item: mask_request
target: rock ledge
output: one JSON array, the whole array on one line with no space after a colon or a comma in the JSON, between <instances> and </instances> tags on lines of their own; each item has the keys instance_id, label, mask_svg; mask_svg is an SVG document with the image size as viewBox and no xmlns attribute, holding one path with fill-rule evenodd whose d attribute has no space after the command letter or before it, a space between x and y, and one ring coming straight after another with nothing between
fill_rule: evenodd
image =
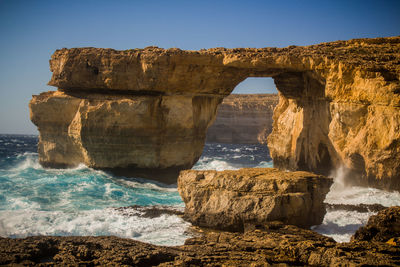
<instances>
[{"instance_id":1,"label":"rock ledge","mask_svg":"<svg viewBox=\"0 0 400 267\"><path fill-rule=\"evenodd\" d=\"M251 168L234 171L206 171L186 170L181 172L178 178L178 190L185 204L185 217L195 225L225 230L238 231L243 231L246 224L261 224L271 221L281 221L285 223L305 227L320 224L326 212L323 202L333 181L332 179L306 172L286 172L271 168Z\"/></svg>"}]
</instances>

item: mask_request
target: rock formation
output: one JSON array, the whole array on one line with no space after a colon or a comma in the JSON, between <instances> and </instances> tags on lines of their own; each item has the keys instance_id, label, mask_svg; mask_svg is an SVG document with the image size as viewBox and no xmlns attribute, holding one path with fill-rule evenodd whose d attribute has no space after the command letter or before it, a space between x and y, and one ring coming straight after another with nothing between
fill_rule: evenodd
<instances>
[{"instance_id":1,"label":"rock formation","mask_svg":"<svg viewBox=\"0 0 400 267\"><path fill-rule=\"evenodd\" d=\"M37 125L40 132L38 149L40 163L45 166L52 167L74 167L81 163L91 167L108 170L120 175L146 177L169 183L175 183L180 169L191 168L200 156L203 148L206 130L209 123L214 115L219 99L205 96L144 96L119 95L99 93L78 93L57 91L44 93L34 97L30 103L32 121Z\"/></svg>"},{"instance_id":2,"label":"rock formation","mask_svg":"<svg viewBox=\"0 0 400 267\"><path fill-rule=\"evenodd\" d=\"M50 237L42 236L19 239L9 238L0 238L0 265L18 266L22 265L31 266L75 265L106 266L267 266L271 265L288 266L399 266L400 247L396 244L372 241L354 241L347 243L337 243L332 239L311 231L277 222L273 222L252 229L248 229L243 233L235 233L216 231L202 231L199 237L188 239L183 246L171 247L156 246L129 239L114 237Z\"/></svg>"},{"instance_id":3,"label":"rock formation","mask_svg":"<svg viewBox=\"0 0 400 267\"><path fill-rule=\"evenodd\" d=\"M305 227L321 224L326 213L324 201L332 183L332 179L306 172L287 172L269 168L253 168L234 171L202 171L190 170L182 171L178 179L178 190L185 204L185 217L192 223L199 226L232 231L243 231L246 224L263 224L269 221L281 221L285 223Z\"/></svg>"},{"instance_id":4,"label":"rock formation","mask_svg":"<svg viewBox=\"0 0 400 267\"><path fill-rule=\"evenodd\" d=\"M196 51L185 51L175 48L167 50L155 47L122 51L109 49L87 48L62 49L55 52L50 60L50 67L53 74L49 84L59 88L59 92L34 96L30 104L32 121L38 126L40 134L39 153L40 162L45 165L73 165L82 162L92 167L118 169L141 169L150 171L189 168L201 154L207 128L214 120L217 106L239 83L248 77L273 77L279 93L279 103L274 112L273 130L267 141L276 167L292 170L305 170L325 174L343 166L348 178L354 182L392 189L400 189L400 37L390 37L332 42L303 47L292 46L285 48L240 48L232 49L218 48Z\"/></svg>"},{"instance_id":5,"label":"rock formation","mask_svg":"<svg viewBox=\"0 0 400 267\"><path fill-rule=\"evenodd\" d=\"M208 128L206 141L214 143L230 143L249 144L266 143L266 137L271 133L273 121L272 122L273 111L279 100L278 95L274 94L231 94L225 98L218 108L215 122Z\"/></svg>"},{"instance_id":6,"label":"rock formation","mask_svg":"<svg viewBox=\"0 0 400 267\"><path fill-rule=\"evenodd\" d=\"M400 206L394 206L381 211L377 214L370 217L367 224L359 229L357 231L352 237L352 241L371 241L388 242L395 245L400 246Z\"/></svg>"}]
</instances>

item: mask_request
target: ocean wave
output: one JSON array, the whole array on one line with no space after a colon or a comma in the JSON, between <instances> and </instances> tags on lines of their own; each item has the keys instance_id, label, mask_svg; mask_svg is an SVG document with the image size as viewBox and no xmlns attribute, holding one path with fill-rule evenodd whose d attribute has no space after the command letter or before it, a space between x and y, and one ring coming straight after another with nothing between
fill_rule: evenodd
<instances>
[{"instance_id":1,"label":"ocean wave","mask_svg":"<svg viewBox=\"0 0 400 267\"><path fill-rule=\"evenodd\" d=\"M154 218L144 218L140 210L132 210L129 216L115 208L136 205L144 206L167 205L182 209L184 205L177 191L176 185L170 185L139 178L130 179L122 177L116 177L104 171L92 169L82 164L74 168L64 169L52 169L44 168L38 163L38 153L22 151L16 144L29 143L31 151L35 151L36 137L19 142L9 142L13 137L6 137L1 145L5 146L4 142L8 143L0 168L0 236L23 237L31 235L115 235L163 245L181 245L187 237L186 231L190 224L184 221L179 216L163 214ZM268 161L267 149L261 146L251 145L238 145L206 144L203 155L193 168L199 170L234 170L247 167L272 167L272 161ZM381 204L385 206L400 205L400 193L360 187L345 187L344 170L339 168L333 175L335 181L324 202L334 204ZM336 210L328 210L322 225L312 227L317 232L332 237L339 242L349 241L350 237L360 226L364 225L373 213L359 213L354 211ZM11 144L17 149L9 152Z\"/></svg>"},{"instance_id":2,"label":"ocean wave","mask_svg":"<svg viewBox=\"0 0 400 267\"><path fill-rule=\"evenodd\" d=\"M272 168L273 166L273 162L271 161L263 161L257 162L259 163L253 161L252 164L234 163L232 163L226 160L224 160L220 158L214 158L204 157L199 160L192 169L197 170L215 170L219 171L228 170L236 170L242 168ZM242 158L242 156L233 156L232 159L238 159Z\"/></svg>"},{"instance_id":3,"label":"ocean wave","mask_svg":"<svg viewBox=\"0 0 400 267\"><path fill-rule=\"evenodd\" d=\"M16 157L19 162L15 165L17 166L12 167L9 169L10 171L19 172L23 170L30 169L43 169L43 167L39 164L38 157L38 153L30 152L25 152L17 155Z\"/></svg>"},{"instance_id":4,"label":"ocean wave","mask_svg":"<svg viewBox=\"0 0 400 267\"><path fill-rule=\"evenodd\" d=\"M345 172L343 168L340 168L330 175L334 177L334 182L330 190L326 196L325 203L334 204L345 204L349 205L370 204L380 204L387 207L398 205L400 205L400 192L392 191L392 192L374 188L355 186L347 186L345 182ZM376 212L369 212L361 213L356 211L340 210L328 210L321 225L312 228L319 233L329 236L336 240L338 242L348 242L353 234L362 226L366 224L370 216L376 214Z\"/></svg>"},{"instance_id":5,"label":"ocean wave","mask_svg":"<svg viewBox=\"0 0 400 267\"><path fill-rule=\"evenodd\" d=\"M143 205L180 205L182 201L177 191L176 185L166 185L148 180L144 179L128 179L121 177L115 177L105 172L89 168L82 164L74 168L66 169L50 169L41 167L38 161L37 153L24 153L17 156L14 166L6 170L0 170L0 195L2 196L0 210L59 210L63 211L78 210L90 210L114 206Z\"/></svg>"},{"instance_id":6,"label":"ocean wave","mask_svg":"<svg viewBox=\"0 0 400 267\"><path fill-rule=\"evenodd\" d=\"M396 191L388 191L382 190L375 188L355 186L350 186L346 185L346 172L342 166L330 174L334 178L334 182L331 188L329 193L327 194L325 202L333 204L350 204L354 205L359 204L380 204L387 207L396 205L400 205L400 192Z\"/></svg>"},{"instance_id":7,"label":"ocean wave","mask_svg":"<svg viewBox=\"0 0 400 267\"><path fill-rule=\"evenodd\" d=\"M163 214L158 217L148 218L140 216L140 213L135 214L133 213L127 216L115 209L108 208L86 211L71 212L55 211L29 211L25 210L5 211L0 211L0 236L18 238L29 236L38 235L73 236L90 236L111 235L138 240L160 245L182 245L189 236L187 230L190 225L177 215L171 215Z\"/></svg>"},{"instance_id":8,"label":"ocean wave","mask_svg":"<svg viewBox=\"0 0 400 267\"><path fill-rule=\"evenodd\" d=\"M255 167L258 168L273 168L273 162L271 161L262 161Z\"/></svg>"},{"instance_id":9,"label":"ocean wave","mask_svg":"<svg viewBox=\"0 0 400 267\"><path fill-rule=\"evenodd\" d=\"M374 188L354 186L343 186L335 182L332 186L330 192L327 194L325 202L333 204L380 204L387 207L393 206L400 205L400 192L394 191L387 191Z\"/></svg>"},{"instance_id":10,"label":"ocean wave","mask_svg":"<svg viewBox=\"0 0 400 267\"><path fill-rule=\"evenodd\" d=\"M150 180L143 178L131 178L117 177L119 178L114 178L114 180L129 187L134 188L138 188L155 190L169 192L177 192L177 185L175 184L166 184L156 181Z\"/></svg>"},{"instance_id":11,"label":"ocean wave","mask_svg":"<svg viewBox=\"0 0 400 267\"><path fill-rule=\"evenodd\" d=\"M197 164L191 169L198 170L215 170L219 171L226 170L237 170L238 168L228 163L227 161L215 159L216 160L199 160Z\"/></svg>"},{"instance_id":12,"label":"ocean wave","mask_svg":"<svg viewBox=\"0 0 400 267\"><path fill-rule=\"evenodd\" d=\"M362 226L366 224L370 216L377 213L372 212L360 213L360 212L341 210L336 210L334 211L328 211L324 218L323 223L317 226L313 226L311 229L317 232L326 236L331 237L338 242L349 242L352 235Z\"/></svg>"}]
</instances>

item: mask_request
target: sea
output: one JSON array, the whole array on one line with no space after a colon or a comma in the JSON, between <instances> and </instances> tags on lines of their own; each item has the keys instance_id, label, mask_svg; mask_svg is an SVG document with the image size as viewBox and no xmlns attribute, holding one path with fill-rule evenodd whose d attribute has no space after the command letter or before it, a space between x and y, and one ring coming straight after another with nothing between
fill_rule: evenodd
<instances>
[{"instance_id":1,"label":"sea","mask_svg":"<svg viewBox=\"0 0 400 267\"><path fill-rule=\"evenodd\" d=\"M111 235L128 238L159 245L182 245L186 239L192 236L191 225L176 213L161 213L157 216L146 216L146 209L157 208L178 211L184 211L184 204L179 195L176 185L168 185L140 178L135 179L115 176L105 172L89 168L83 165L70 169L53 169L43 168L38 161L37 147L38 137L34 135L0 135L0 236L15 238L40 235L69 236L96 236ZM192 169L234 170L245 167L272 167L272 162L266 145L221 144L207 143L201 157ZM343 172L337 170L332 175L335 181L325 201L332 204L380 204L384 206L400 205L400 193L361 187L345 187L343 181ZM339 242L347 242L357 229L366 223L369 217L377 212L370 211L364 212L333 209L328 211L321 225L313 226L313 230L333 238Z\"/></svg>"}]
</instances>

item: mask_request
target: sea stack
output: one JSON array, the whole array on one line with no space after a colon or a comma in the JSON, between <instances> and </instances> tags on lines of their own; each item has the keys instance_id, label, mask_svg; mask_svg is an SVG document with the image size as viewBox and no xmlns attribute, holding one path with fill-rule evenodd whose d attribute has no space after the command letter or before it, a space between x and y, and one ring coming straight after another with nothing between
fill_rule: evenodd
<instances>
[{"instance_id":1,"label":"sea stack","mask_svg":"<svg viewBox=\"0 0 400 267\"><path fill-rule=\"evenodd\" d=\"M273 129L268 138L268 144L275 167L292 170L303 170L326 174L340 167L344 168L349 182L391 189L400 190L400 37L391 37L331 42L302 47L292 46L284 48L240 48L232 49L218 48L196 51L152 47L122 51L96 48L77 48L56 50L50 61L50 68L53 74L49 84L58 88L58 92L49 92L33 97L30 103L31 118L40 131L39 160L43 166L74 166L82 162L91 167L105 169L132 175L142 172L151 177L161 175L163 180L169 171L172 180L176 179L179 170L191 167L201 155L207 129L215 118L217 107L224 97L230 94L236 85L248 77L273 77L279 93L279 104L275 107Z\"/></svg>"}]
</instances>

